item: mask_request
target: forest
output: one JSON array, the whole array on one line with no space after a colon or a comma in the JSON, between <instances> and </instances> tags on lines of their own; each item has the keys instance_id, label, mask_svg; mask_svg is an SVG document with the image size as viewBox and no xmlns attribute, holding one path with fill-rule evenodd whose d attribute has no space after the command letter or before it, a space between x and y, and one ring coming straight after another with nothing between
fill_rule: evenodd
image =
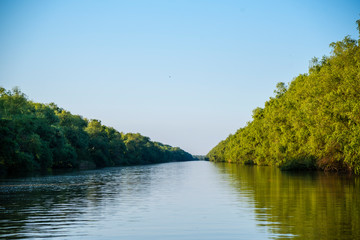
<instances>
[{"instance_id":1,"label":"forest","mask_svg":"<svg viewBox=\"0 0 360 240\"><path fill-rule=\"evenodd\" d=\"M8 90L0 87L0 177L15 174L22 174L36 172L47 172L57 169L89 169L116 166L120 166L194 160L192 155L179 148L152 141L148 138L138 133L122 133L111 127L103 126L99 120L89 120L78 115L74 115L52 103L48 104L37 103L28 100L27 96L18 89Z\"/></svg>"},{"instance_id":2,"label":"forest","mask_svg":"<svg viewBox=\"0 0 360 240\"><path fill-rule=\"evenodd\" d=\"M308 73L301 74L295 78L288 84L281 82L277 84L274 97L270 97L263 108L259 107L253 110L252 120L234 134L230 135L211 150L207 155L209 161L278 166L283 170L301 170L320 169L325 171L348 172L360 173L360 41L347 36L341 41L334 42L330 44L332 50L330 56L325 56L320 59L314 57L310 64ZM357 20L357 28L360 34L360 20Z\"/></svg>"}]
</instances>

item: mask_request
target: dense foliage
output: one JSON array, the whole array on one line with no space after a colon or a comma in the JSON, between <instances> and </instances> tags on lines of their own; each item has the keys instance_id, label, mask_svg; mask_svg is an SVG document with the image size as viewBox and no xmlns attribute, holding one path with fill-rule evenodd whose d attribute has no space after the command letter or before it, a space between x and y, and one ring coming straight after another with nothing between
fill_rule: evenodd
<instances>
[{"instance_id":1,"label":"dense foliage","mask_svg":"<svg viewBox=\"0 0 360 240\"><path fill-rule=\"evenodd\" d=\"M247 164L276 165L284 169L311 169L316 168L335 171L353 171L360 175L360 52L359 41L353 40L348 36L341 41L331 43L332 53L330 57L323 57L320 61L314 57L311 63L308 74L302 74L297 77L287 86L283 83L278 83L275 97L266 102L264 108L256 108L253 112L253 117L252 121L212 149L207 156L210 161L224 161ZM360 20L357 20L359 32Z\"/></svg>"},{"instance_id":2,"label":"dense foliage","mask_svg":"<svg viewBox=\"0 0 360 240\"><path fill-rule=\"evenodd\" d=\"M119 132L113 128L104 126L97 120L88 120L78 115L74 115L52 103L48 104L35 103L28 100L24 94L16 88L12 91L8 91L0 87L0 176L13 173L40 171L55 169L77 168L82 169L116 166L192 160L192 156L183 150L152 141L147 137L137 134L130 133L124 134Z\"/></svg>"}]
</instances>

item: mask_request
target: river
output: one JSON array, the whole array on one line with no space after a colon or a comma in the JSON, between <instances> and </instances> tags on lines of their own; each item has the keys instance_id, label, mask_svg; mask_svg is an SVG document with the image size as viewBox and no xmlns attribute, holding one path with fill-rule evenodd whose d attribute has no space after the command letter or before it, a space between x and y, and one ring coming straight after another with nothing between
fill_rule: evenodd
<instances>
[{"instance_id":1,"label":"river","mask_svg":"<svg viewBox=\"0 0 360 240\"><path fill-rule=\"evenodd\" d=\"M141 166L123 167L68 173L63 175L6 179L0 179L0 239L100 239L155 240L190 239L194 240L209 239L219 240L238 239L360 239L360 177L334 175L320 172L304 173L281 172L277 168L256 166L240 166L231 164L196 161Z\"/></svg>"}]
</instances>

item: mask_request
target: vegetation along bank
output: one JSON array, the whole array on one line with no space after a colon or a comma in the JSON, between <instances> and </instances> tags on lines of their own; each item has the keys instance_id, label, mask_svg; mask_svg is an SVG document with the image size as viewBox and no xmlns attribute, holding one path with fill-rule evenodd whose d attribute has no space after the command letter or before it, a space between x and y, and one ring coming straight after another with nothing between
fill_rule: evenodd
<instances>
[{"instance_id":1,"label":"vegetation along bank","mask_svg":"<svg viewBox=\"0 0 360 240\"><path fill-rule=\"evenodd\" d=\"M0 88L0 176L39 171L50 171L54 169L80 169L99 168L111 166L120 166L193 160L192 155L179 148L152 141L148 138L138 133L121 133L113 128L102 125L99 120L89 120L78 115L74 115L52 103L44 104L32 102L17 88L11 91Z\"/></svg>"},{"instance_id":2,"label":"vegetation along bank","mask_svg":"<svg viewBox=\"0 0 360 240\"><path fill-rule=\"evenodd\" d=\"M330 43L332 50L330 57L323 56L321 60L314 58L310 65L308 74L301 74L287 85L281 82L277 84L275 92L276 96L270 98L265 104L265 108L254 108L252 119L245 127L241 128L234 134L222 141L207 154L207 158L211 161L223 161L236 163L266 165L275 165L284 170L297 169L320 169L328 171L350 171L360 175L360 45L360 40L355 40L347 36L341 41ZM360 34L360 19L357 23Z\"/></svg>"}]
</instances>

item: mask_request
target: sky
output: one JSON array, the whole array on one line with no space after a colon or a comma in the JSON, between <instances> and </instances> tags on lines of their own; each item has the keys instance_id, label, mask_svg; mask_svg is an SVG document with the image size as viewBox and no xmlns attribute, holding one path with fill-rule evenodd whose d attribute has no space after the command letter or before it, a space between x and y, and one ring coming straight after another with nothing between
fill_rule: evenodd
<instances>
[{"instance_id":1,"label":"sky","mask_svg":"<svg viewBox=\"0 0 360 240\"><path fill-rule=\"evenodd\" d=\"M121 132L138 132L156 141L179 147L193 154L204 155L222 140L251 121L252 109L262 106L272 96L277 82L289 83L293 78L308 71L309 62L312 58L330 54L329 43L342 40L346 35L359 39L355 21L360 18L360 1L350 0L303 0L299 1L231 0L169 0L165 1L153 0L94 1L90 0L0 0L0 86L10 90L17 85L32 101L44 103L53 102L72 113L91 119L101 120L102 124L113 127Z\"/></svg>"}]
</instances>

